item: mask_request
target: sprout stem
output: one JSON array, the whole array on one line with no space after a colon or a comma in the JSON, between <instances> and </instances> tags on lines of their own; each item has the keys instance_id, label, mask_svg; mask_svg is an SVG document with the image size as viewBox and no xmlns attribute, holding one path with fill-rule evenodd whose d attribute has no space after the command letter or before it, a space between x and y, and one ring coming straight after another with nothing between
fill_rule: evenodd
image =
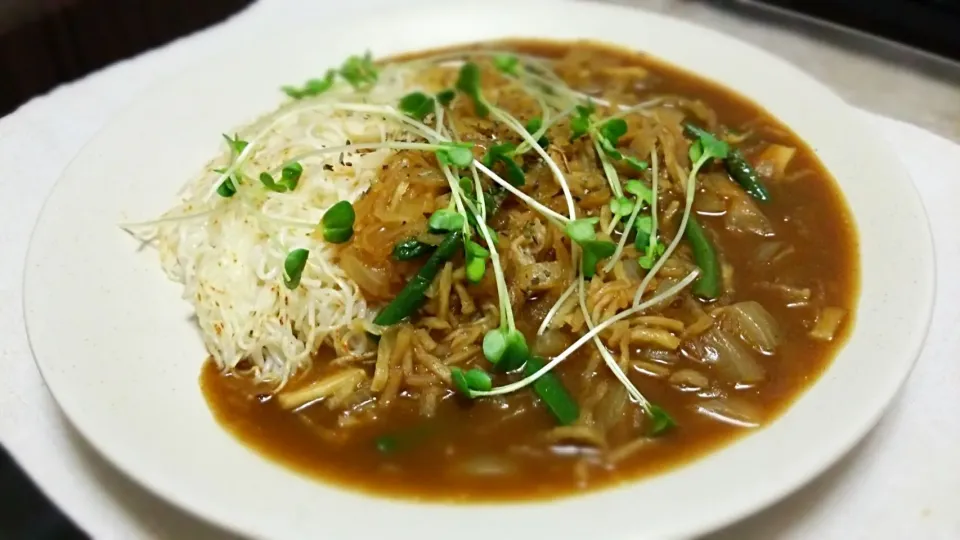
<instances>
[{"instance_id":1,"label":"sprout stem","mask_svg":"<svg viewBox=\"0 0 960 540\"><path fill-rule=\"evenodd\" d=\"M692 167L686 183L686 196L684 212L676 234L671 242L664 252L644 278L634 297L634 306L640 305L641 300L643 293L656 274L660 270L676 248L682 238L691 214L695 193L695 181L697 173L702 166L712 157L708 152L704 152L700 158Z\"/></svg>"},{"instance_id":2,"label":"sprout stem","mask_svg":"<svg viewBox=\"0 0 960 540\"><path fill-rule=\"evenodd\" d=\"M474 160L474 165L483 173L489 177L495 182L545 216L558 228L563 229L566 223L570 221L568 218L556 212L540 203L525 193L521 191L495 173L478 160Z\"/></svg>"},{"instance_id":3,"label":"sprout stem","mask_svg":"<svg viewBox=\"0 0 960 540\"><path fill-rule=\"evenodd\" d=\"M535 381L568 358L581 347L600 333L619 321L641 312L675 295L695 281L699 274L699 270L695 269L682 280L654 297L638 305L617 314L597 325L594 329L580 337L576 342L554 358L542 368L529 376L510 384L495 388L489 391L479 391L472 393L476 397L482 397L507 394L523 388Z\"/></svg>"},{"instance_id":4,"label":"sprout stem","mask_svg":"<svg viewBox=\"0 0 960 540\"><path fill-rule=\"evenodd\" d=\"M556 316L563 305L576 289L577 285L577 281L575 279L562 294L557 301L551 308L546 315L537 332L537 336L544 334L548 327L551 320Z\"/></svg>"},{"instance_id":5,"label":"sprout stem","mask_svg":"<svg viewBox=\"0 0 960 540\"><path fill-rule=\"evenodd\" d=\"M650 412L650 403L639 391L633 384L601 341L597 332L593 337L593 340L603 359L614 375L626 388L631 397L649 414ZM586 303L584 278L581 273L579 280L579 302L584 319L589 329L593 331L596 327L593 322Z\"/></svg>"},{"instance_id":6,"label":"sprout stem","mask_svg":"<svg viewBox=\"0 0 960 540\"><path fill-rule=\"evenodd\" d=\"M572 220L576 219L576 213L573 198L568 184L562 172L555 162L525 128L511 116L492 104L486 103L495 117L505 123L517 132L523 139L544 161L555 177L563 192L567 205L569 217Z\"/></svg>"}]
</instances>

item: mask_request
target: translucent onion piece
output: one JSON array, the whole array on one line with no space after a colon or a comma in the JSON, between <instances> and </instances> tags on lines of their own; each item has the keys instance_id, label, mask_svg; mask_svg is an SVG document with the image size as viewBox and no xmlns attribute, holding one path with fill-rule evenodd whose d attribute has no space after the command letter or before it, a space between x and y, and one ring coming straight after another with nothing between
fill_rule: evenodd
<instances>
[{"instance_id":1,"label":"translucent onion piece","mask_svg":"<svg viewBox=\"0 0 960 540\"><path fill-rule=\"evenodd\" d=\"M704 375L697 371L692 369L682 369L672 374L669 378L669 382L682 391L689 391L700 390L709 387L710 383L709 379Z\"/></svg>"},{"instance_id":2,"label":"translucent onion piece","mask_svg":"<svg viewBox=\"0 0 960 540\"><path fill-rule=\"evenodd\" d=\"M762 421L761 411L754 405L742 399L734 397L712 399L695 405L695 411L716 420L736 426L750 428L758 427Z\"/></svg>"},{"instance_id":3,"label":"translucent onion piece","mask_svg":"<svg viewBox=\"0 0 960 540\"><path fill-rule=\"evenodd\" d=\"M756 204L744 194L730 200L728 210L724 217L725 227L729 230L740 233L748 232L766 237L774 235L774 230L768 218L764 215Z\"/></svg>"},{"instance_id":4,"label":"translucent onion piece","mask_svg":"<svg viewBox=\"0 0 960 540\"><path fill-rule=\"evenodd\" d=\"M837 307L828 307L822 309L815 325L809 334L811 338L823 341L832 341L835 337L847 313L845 309Z\"/></svg>"},{"instance_id":5,"label":"translucent onion piece","mask_svg":"<svg viewBox=\"0 0 960 540\"><path fill-rule=\"evenodd\" d=\"M747 344L760 352L767 354L773 354L780 342L781 336L779 325L772 315L760 304L755 301L744 301L724 308L721 322L721 326L724 330L738 334Z\"/></svg>"},{"instance_id":6,"label":"translucent onion piece","mask_svg":"<svg viewBox=\"0 0 960 540\"><path fill-rule=\"evenodd\" d=\"M621 385L617 385L607 392L597 405L594 414L596 425L602 431L607 432L619 423L624 417L624 410L628 403L628 396L626 388Z\"/></svg>"},{"instance_id":7,"label":"translucent onion piece","mask_svg":"<svg viewBox=\"0 0 960 540\"><path fill-rule=\"evenodd\" d=\"M355 282L367 298L387 300L393 298L389 285L389 280L385 274L358 259L350 249L341 251L339 265L347 276Z\"/></svg>"},{"instance_id":8,"label":"translucent onion piece","mask_svg":"<svg viewBox=\"0 0 960 540\"><path fill-rule=\"evenodd\" d=\"M720 375L729 382L733 383L754 384L763 380L765 376L764 370L754 357L752 352L736 338L719 328L715 327L690 343L687 352L699 361L716 367Z\"/></svg>"},{"instance_id":9,"label":"translucent onion piece","mask_svg":"<svg viewBox=\"0 0 960 540\"><path fill-rule=\"evenodd\" d=\"M642 279L643 275L640 268L637 260L630 258L621 261L623 268L624 272L629 279L638 281Z\"/></svg>"},{"instance_id":10,"label":"translucent onion piece","mask_svg":"<svg viewBox=\"0 0 960 540\"><path fill-rule=\"evenodd\" d=\"M557 355L564 351L572 342L571 336L565 331L554 329L550 329L535 339L532 347L534 354L546 357L552 357Z\"/></svg>"},{"instance_id":11,"label":"translucent onion piece","mask_svg":"<svg viewBox=\"0 0 960 540\"><path fill-rule=\"evenodd\" d=\"M783 177L789 164L796 152L796 148L775 144L771 144L765 149L764 149L758 157L758 163L770 165L767 167L762 167L774 178L779 178Z\"/></svg>"},{"instance_id":12,"label":"translucent onion piece","mask_svg":"<svg viewBox=\"0 0 960 540\"><path fill-rule=\"evenodd\" d=\"M787 306L797 306L806 305L812 297L812 293L811 289L798 287L781 283L759 282L758 286L778 293L788 302Z\"/></svg>"},{"instance_id":13,"label":"translucent onion piece","mask_svg":"<svg viewBox=\"0 0 960 540\"><path fill-rule=\"evenodd\" d=\"M758 263L765 264L770 263L783 247L784 243L777 241L764 241L757 248L754 255L754 260Z\"/></svg>"},{"instance_id":14,"label":"translucent onion piece","mask_svg":"<svg viewBox=\"0 0 960 540\"><path fill-rule=\"evenodd\" d=\"M702 213L715 215L719 215L725 212L727 208L724 200L715 193L711 191L704 191L698 194L695 200L695 209L698 213Z\"/></svg>"}]
</instances>

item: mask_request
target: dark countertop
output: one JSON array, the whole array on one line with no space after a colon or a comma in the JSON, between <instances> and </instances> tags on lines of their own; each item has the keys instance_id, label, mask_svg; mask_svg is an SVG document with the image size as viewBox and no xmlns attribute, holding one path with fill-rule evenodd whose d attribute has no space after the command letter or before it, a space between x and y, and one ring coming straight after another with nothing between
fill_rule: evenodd
<instances>
[{"instance_id":1,"label":"dark countertop","mask_svg":"<svg viewBox=\"0 0 960 540\"><path fill-rule=\"evenodd\" d=\"M3 82L0 86L0 116L10 113L31 98L115 62L159 46L223 20L250 4L249 0L0 0L0 72ZM88 538L40 492L4 449L0 449L0 540L72 540Z\"/></svg>"},{"instance_id":2,"label":"dark countertop","mask_svg":"<svg viewBox=\"0 0 960 540\"><path fill-rule=\"evenodd\" d=\"M0 446L0 492L2 496L0 507L0 538L15 540L19 539L30 540L78 540L88 538L70 520L61 514L35 486L4 450Z\"/></svg>"}]
</instances>

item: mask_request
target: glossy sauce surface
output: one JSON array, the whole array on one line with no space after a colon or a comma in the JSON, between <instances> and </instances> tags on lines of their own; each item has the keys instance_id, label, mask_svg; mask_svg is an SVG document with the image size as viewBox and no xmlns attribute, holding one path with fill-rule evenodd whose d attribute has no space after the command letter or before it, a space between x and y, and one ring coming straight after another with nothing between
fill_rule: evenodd
<instances>
[{"instance_id":1,"label":"glossy sauce surface","mask_svg":"<svg viewBox=\"0 0 960 540\"><path fill-rule=\"evenodd\" d=\"M653 474L702 456L751 430L716 421L698 413L695 406L706 398L703 392L684 391L640 369L630 369L629 378L646 397L671 412L679 427L656 439L642 440L630 432L636 407L623 408L624 421L611 428L610 440L622 447L634 439L639 450L616 462L600 459L592 449L576 445L544 441L542 434L555 426L553 419L531 392L518 392L510 397L469 402L448 393L442 399L433 418L423 419L416 400L397 399L389 408L377 408L367 420L353 425L338 413L320 405L303 408L298 412L283 411L268 395L271 389L257 386L240 377L223 375L208 361L199 380L213 414L223 426L258 452L316 478L375 493L418 498L468 501L555 497ZM774 227L777 241L793 247L788 257L775 264L756 264L757 252L769 239L725 230L720 218L701 211L699 217L726 263L733 267L734 301L756 300L768 309L782 329L782 340L776 354L760 358L767 377L761 385L736 391L739 399L747 400L768 424L822 373L841 346L853 323L859 276L856 236L850 215L834 183L808 146L763 110L729 90L648 57L596 47L596 55L621 55L623 64L640 66L649 73L637 95L674 94L700 100L716 111L720 123L734 130L757 134L742 150L751 160L770 143L797 148L789 169L804 173L789 181L767 183L772 199L761 208ZM832 342L814 341L807 336L823 306L838 306L848 311L840 332ZM574 396L598 382L581 376L593 353L586 347L556 370ZM550 303L528 301L517 318L520 329L531 336ZM807 305L793 305L769 283L795 283L811 289L816 300ZM518 51L552 57L562 56L571 45L520 41L508 43ZM687 367L716 380L712 367L678 353L663 361L671 373ZM295 389L325 374L319 366L292 383ZM650 350L634 350L638 358L651 358ZM590 45L576 44L571 46L592 50ZM313 365L324 366L323 357Z\"/></svg>"}]
</instances>

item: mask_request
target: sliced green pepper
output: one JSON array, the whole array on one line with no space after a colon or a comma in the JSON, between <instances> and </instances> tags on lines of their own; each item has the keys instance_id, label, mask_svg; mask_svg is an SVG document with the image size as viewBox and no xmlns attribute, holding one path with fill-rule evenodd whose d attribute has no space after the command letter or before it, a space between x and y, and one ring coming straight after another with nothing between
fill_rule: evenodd
<instances>
[{"instance_id":1,"label":"sliced green pepper","mask_svg":"<svg viewBox=\"0 0 960 540\"><path fill-rule=\"evenodd\" d=\"M421 306L425 299L425 293L444 264L456 254L462 241L462 231L457 230L447 234L444 239L418 272L404 287L401 291L377 316L373 322L378 325L385 326L396 324L412 314Z\"/></svg>"},{"instance_id":2,"label":"sliced green pepper","mask_svg":"<svg viewBox=\"0 0 960 540\"><path fill-rule=\"evenodd\" d=\"M392 252L393 258L399 261L407 261L419 258L431 252L435 246L420 241L412 237L397 243Z\"/></svg>"},{"instance_id":3,"label":"sliced green pepper","mask_svg":"<svg viewBox=\"0 0 960 540\"><path fill-rule=\"evenodd\" d=\"M687 239L691 246L695 263L699 268L701 272L691 288L697 296L708 299L716 299L719 295L721 273L718 259L715 249L694 215L690 215L686 228Z\"/></svg>"},{"instance_id":4,"label":"sliced green pepper","mask_svg":"<svg viewBox=\"0 0 960 540\"><path fill-rule=\"evenodd\" d=\"M549 371L535 381L532 385L536 393L561 425L570 425L578 419L580 411L578 405L557 375ZM524 367L524 377L529 376L543 368L546 364L545 359L538 357L529 357Z\"/></svg>"},{"instance_id":5,"label":"sliced green pepper","mask_svg":"<svg viewBox=\"0 0 960 540\"><path fill-rule=\"evenodd\" d=\"M767 202L771 200L768 190L763 184L757 171L745 158L739 150L734 149L730 151L724 161L725 168L732 179L736 181L750 196L761 202ZM688 135L695 137L712 134L690 123L684 123L684 128Z\"/></svg>"}]
</instances>

